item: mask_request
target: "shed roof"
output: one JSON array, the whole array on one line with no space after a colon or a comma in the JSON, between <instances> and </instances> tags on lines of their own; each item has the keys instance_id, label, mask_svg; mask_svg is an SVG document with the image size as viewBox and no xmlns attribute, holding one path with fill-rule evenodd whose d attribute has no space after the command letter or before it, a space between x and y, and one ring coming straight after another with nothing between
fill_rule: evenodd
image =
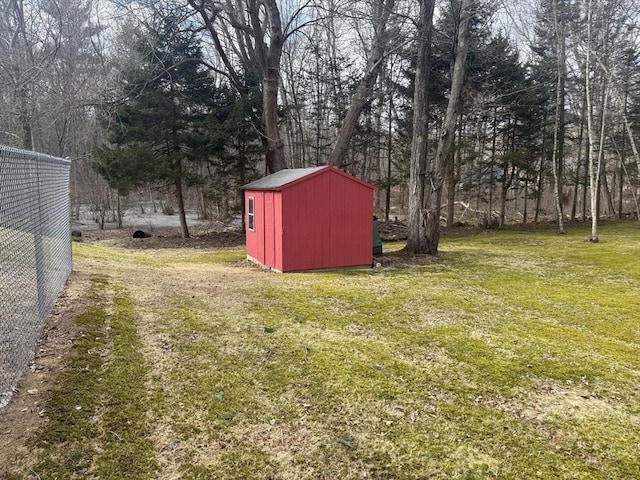
<instances>
[{"instance_id":1,"label":"shed roof","mask_svg":"<svg viewBox=\"0 0 640 480\"><path fill-rule=\"evenodd\" d=\"M247 190L279 190L290 184L298 181L306 177L315 175L323 170L332 170L342 175L347 176L359 183L374 189L375 187L334 167L328 166L319 166L319 167L288 169L284 169L243 186L242 189Z\"/></svg>"},{"instance_id":2,"label":"shed roof","mask_svg":"<svg viewBox=\"0 0 640 480\"><path fill-rule=\"evenodd\" d=\"M293 169L284 169L272 174L266 176L258 180L245 185L242 188L246 190L274 190L307 176L320 170L328 168L327 166L322 166L318 167Z\"/></svg>"}]
</instances>

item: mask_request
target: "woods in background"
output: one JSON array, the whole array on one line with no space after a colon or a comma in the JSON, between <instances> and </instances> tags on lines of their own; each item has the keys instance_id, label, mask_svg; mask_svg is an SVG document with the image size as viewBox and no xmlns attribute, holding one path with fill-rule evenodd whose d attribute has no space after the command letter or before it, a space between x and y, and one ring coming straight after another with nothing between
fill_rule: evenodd
<instances>
[{"instance_id":1,"label":"woods in background","mask_svg":"<svg viewBox=\"0 0 640 480\"><path fill-rule=\"evenodd\" d=\"M598 241L597 219L601 216L637 215L640 165L636 139L640 133L639 62L640 2L633 0L546 0L506 3L473 0L358 0L354 1L192 0L143 4L95 0L0 0L0 143L72 158L72 204L90 205L97 211L121 211L117 199L146 196L153 191L170 192L180 213L196 208L202 216L231 214L241 208L237 187L266 173L288 168L333 164L379 187L376 209L383 217L405 217L410 227L409 251L436 254L440 225L470 222L491 226L553 218L562 232L566 221L592 219L592 241ZM190 234L184 220L183 235Z\"/></svg>"}]
</instances>

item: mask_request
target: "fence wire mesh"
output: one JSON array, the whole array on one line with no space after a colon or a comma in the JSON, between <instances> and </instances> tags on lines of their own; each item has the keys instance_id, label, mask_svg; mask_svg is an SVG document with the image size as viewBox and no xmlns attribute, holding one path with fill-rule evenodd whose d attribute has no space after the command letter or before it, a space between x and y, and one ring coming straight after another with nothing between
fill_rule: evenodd
<instances>
[{"instance_id":1,"label":"fence wire mesh","mask_svg":"<svg viewBox=\"0 0 640 480\"><path fill-rule=\"evenodd\" d=\"M33 358L42 329L51 310L71 271L71 245L69 191L70 161L36 153L0 146L0 412L6 407L19 379Z\"/></svg>"}]
</instances>

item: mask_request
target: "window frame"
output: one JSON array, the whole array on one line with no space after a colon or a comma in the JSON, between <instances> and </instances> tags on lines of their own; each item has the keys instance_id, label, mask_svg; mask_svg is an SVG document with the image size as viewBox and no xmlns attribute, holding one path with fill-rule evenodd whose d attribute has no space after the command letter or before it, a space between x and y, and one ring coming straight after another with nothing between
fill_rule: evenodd
<instances>
[{"instance_id":1,"label":"window frame","mask_svg":"<svg viewBox=\"0 0 640 480\"><path fill-rule=\"evenodd\" d=\"M247 212L247 227L249 231L255 231L255 197L249 195L248 199Z\"/></svg>"}]
</instances>

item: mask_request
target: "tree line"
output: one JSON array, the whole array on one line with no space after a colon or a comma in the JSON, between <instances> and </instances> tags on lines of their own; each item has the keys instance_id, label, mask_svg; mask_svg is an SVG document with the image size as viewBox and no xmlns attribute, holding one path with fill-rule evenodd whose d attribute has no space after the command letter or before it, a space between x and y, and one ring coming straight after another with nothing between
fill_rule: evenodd
<instances>
[{"instance_id":1,"label":"tree line","mask_svg":"<svg viewBox=\"0 0 640 480\"><path fill-rule=\"evenodd\" d=\"M165 188L175 196L184 236L190 235L185 216L186 204L197 204L203 216L212 205L221 213L240 207L238 187L262 175L283 169L328 164L342 169L379 186L376 209L388 218L405 213L409 229L408 250L415 253L437 253L441 227L471 218L490 227L512 222L536 222L551 215L562 233L568 220L591 220L591 241L598 241L598 219L603 215L638 214L640 159L637 148L640 11L636 0L541 0L513 4L478 0L196 0L145 2L87 0L0 0L0 142L72 158L73 204L90 203L101 212L124 196L139 195L142 188Z\"/></svg>"}]
</instances>

